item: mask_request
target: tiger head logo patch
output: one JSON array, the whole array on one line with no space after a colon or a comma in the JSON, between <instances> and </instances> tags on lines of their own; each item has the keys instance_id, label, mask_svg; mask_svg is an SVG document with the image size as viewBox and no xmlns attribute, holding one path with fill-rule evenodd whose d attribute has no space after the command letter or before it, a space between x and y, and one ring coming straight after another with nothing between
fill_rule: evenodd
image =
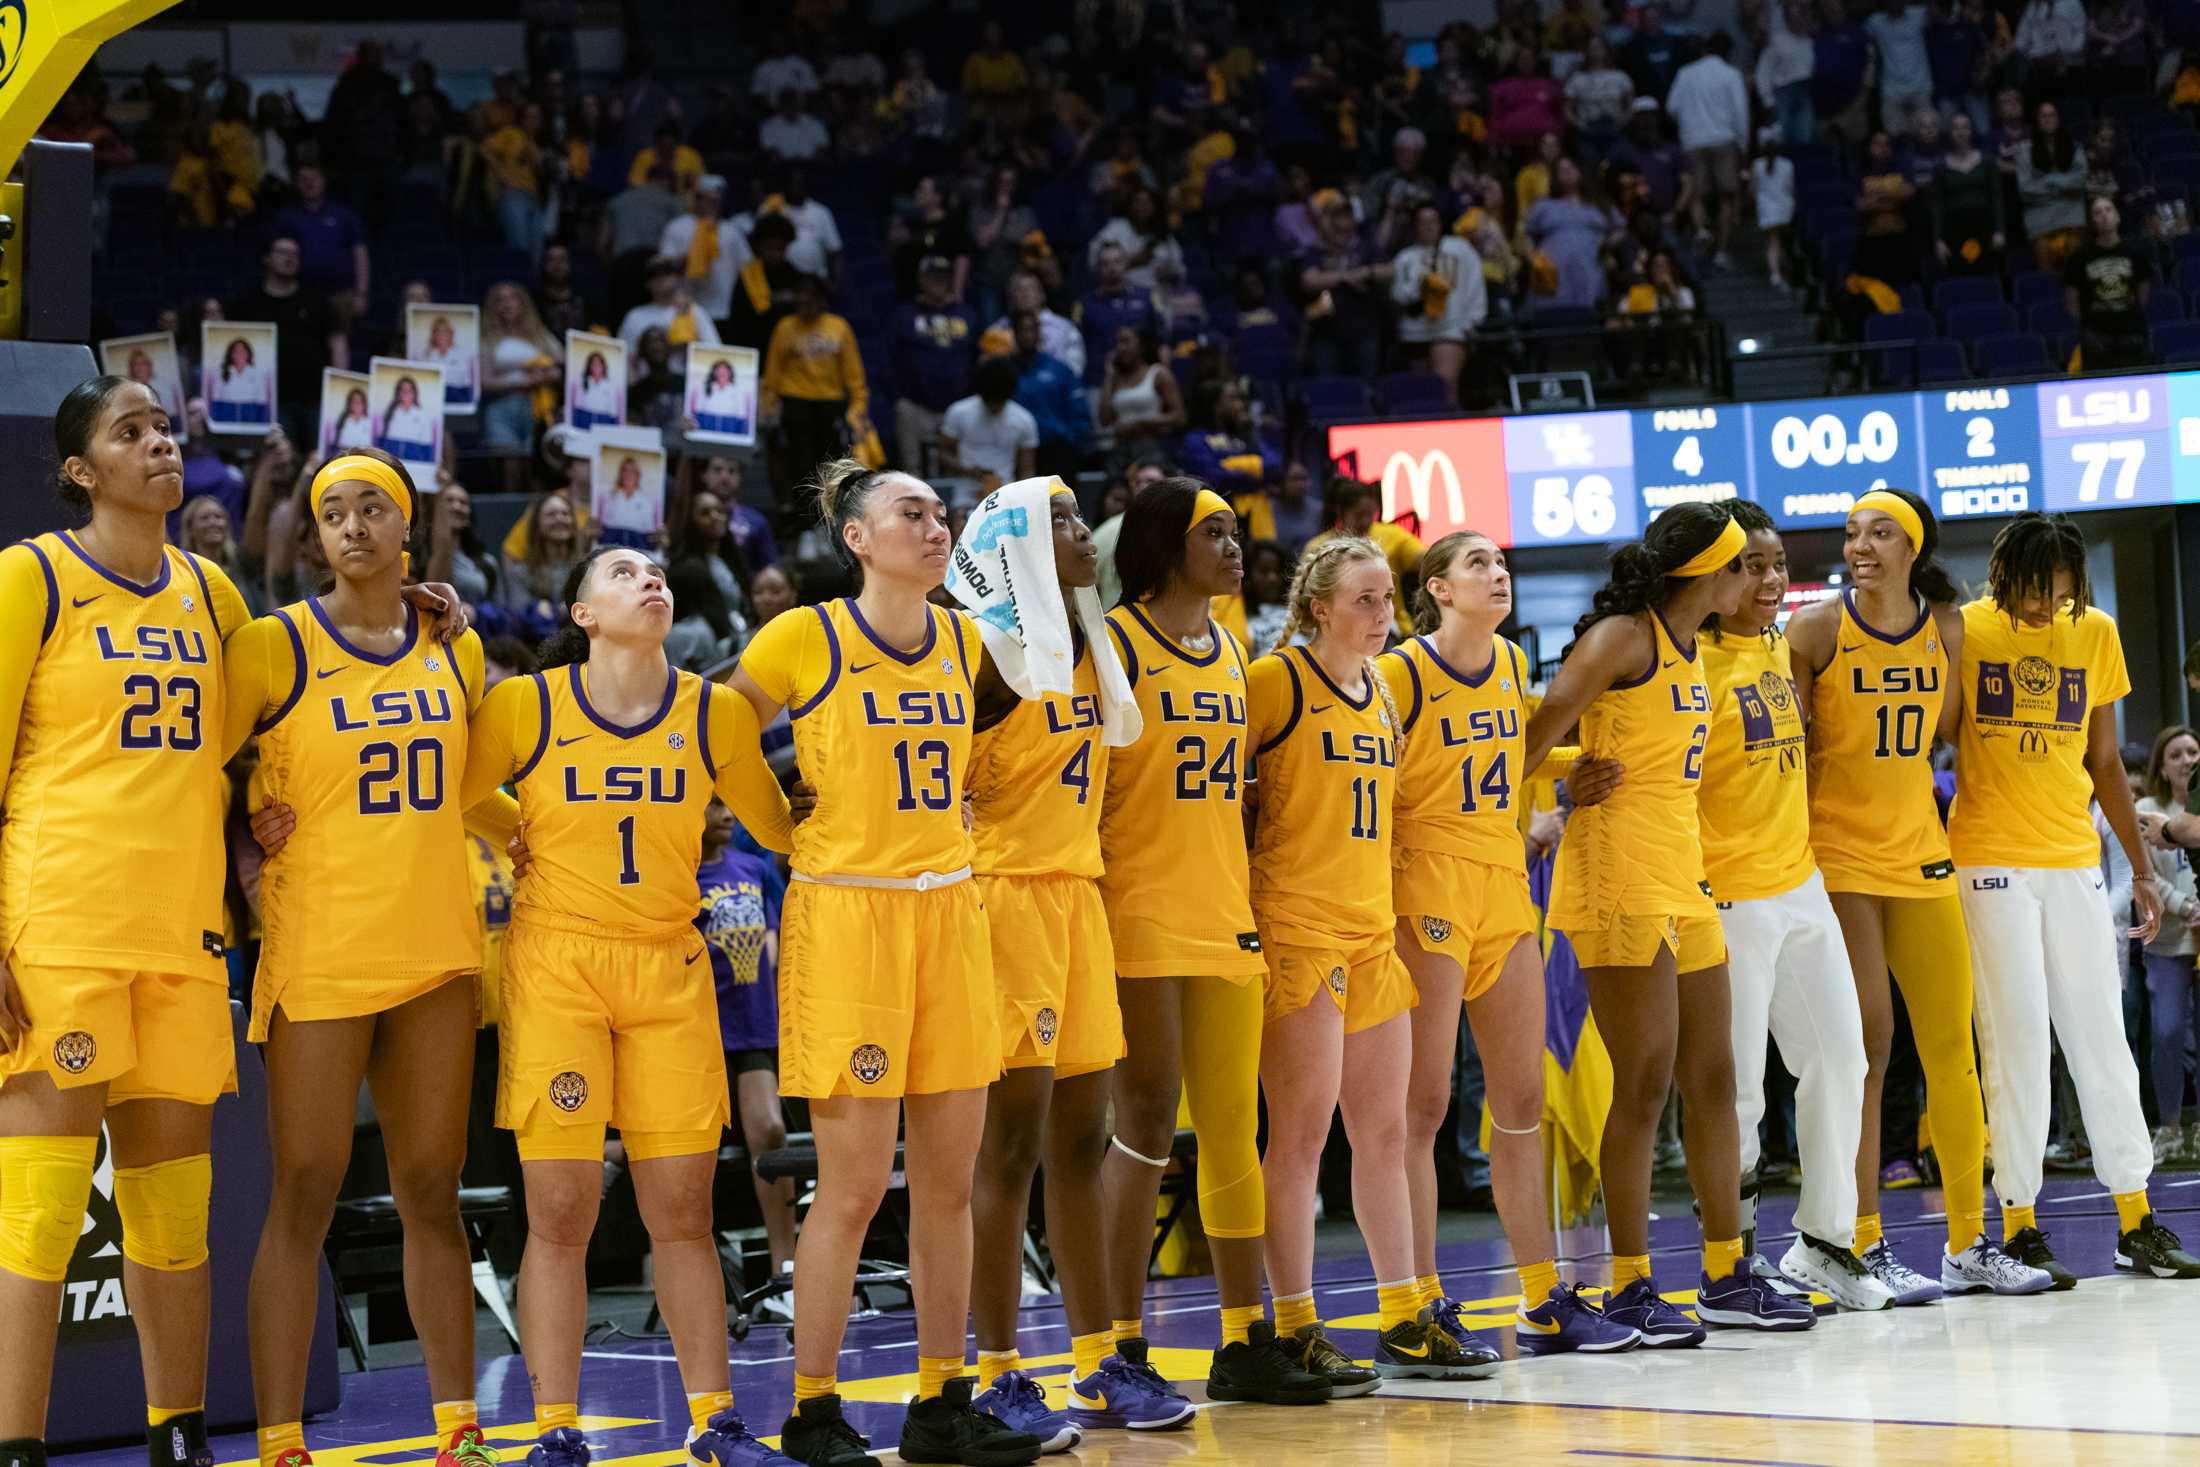
<instances>
[{"instance_id":1,"label":"tiger head logo patch","mask_svg":"<svg viewBox=\"0 0 2200 1467\"><path fill-rule=\"evenodd\" d=\"M1326 982L1331 991L1341 1000L1345 996L1346 986L1346 969L1341 966L1333 966L1326 978Z\"/></svg>"},{"instance_id":2,"label":"tiger head logo patch","mask_svg":"<svg viewBox=\"0 0 2200 1467\"><path fill-rule=\"evenodd\" d=\"M876 1084L887 1072L889 1065L887 1052L882 1047L875 1044L861 1044L852 1051L849 1062L850 1071L858 1080L867 1085Z\"/></svg>"},{"instance_id":3,"label":"tiger head logo patch","mask_svg":"<svg viewBox=\"0 0 2200 1467\"><path fill-rule=\"evenodd\" d=\"M2053 687L2055 680L2055 667L2044 658L2037 656L2026 656L2018 660L2013 671L2014 682L2025 692L2036 697L2044 695Z\"/></svg>"},{"instance_id":4,"label":"tiger head logo patch","mask_svg":"<svg viewBox=\"0 0 2200 1467\"><path fill-rule=\"evenodd\" d=\"M1452 934L1453 926L1448 920L1435 917L1424 917L1421 921L1422 932L1431 942L1440 943L1447 941Z\"/></svg>"},{"instance_id":5,"label":"tiger head logo patch","mask_svg":"<svg viewBox=\"0 0 2200 1467\"><path fill-rule=\"evenodd\" d=\"M1790 686L1788 680L1774 671L1767 670L1759 679L1759 690L1767 705L1776 711L1784 711L1789 705L1791 698Z\"/></svg>"},{"instance_id":6,"label":"tiger head logo patch","mask_svg":"<svg viewBox=\"0 0 2200 1467\"><path fill-rule=\"evenodd\" d=\"M1037 1037L1042 1044L1052 1044L1058 1032L1058 1015L1053 1007L1042 1007L1035 1016L1035 1028Z\"/></svg>"},{"instance_id":7,"label":"tiger head logo patch","mask_svg":"<svg viewBox=\"0 0 2200 1467\"><path fill-rule=\"evenodd\" d=\"M56 1039L53 1048L53 1061L58 1068L71 1075L84 1073L96 1060L97 1046L94 1036L85 1031L77 1030L65 1033Z\"/></svg>"},{"instance_id":8,"label":"tiger head logo patch","mask_svg":"<svg viewBox=\"0 0 2200 1467\"><path fill-rule=\"evenodd\" d=\"M564 1112L571 1113L581 1108L588 1099L589 1089L586 1079L580 1072L568 1070L557 1074L550 1080L547 1093L551 1103Z\"/></svg>"}]
</instances>

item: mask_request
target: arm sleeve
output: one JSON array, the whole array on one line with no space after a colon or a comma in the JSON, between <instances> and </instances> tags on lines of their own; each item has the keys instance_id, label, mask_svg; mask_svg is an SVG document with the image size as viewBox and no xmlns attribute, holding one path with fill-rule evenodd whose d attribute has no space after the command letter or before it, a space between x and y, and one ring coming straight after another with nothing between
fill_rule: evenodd
<instances>
[{"instance_id":1,"label":"arm sleeve","mask_svg":"<svg viewBox=\"0 0 2200 1467\"><path fill-rule=\"evenodd\" d=\"M1414 672L1406 656L1395 652L1387 652L1373 659L1388 688L1407 737L1416 728L1420 702L1420 691L1415 680Z\"/></svg>"},{"instance_id":2,"label":"arm sleeve","mask_svg":"<svg viewBox=\"0 0 2200 1467\"><path fill-rule=\"evenodd\" d=\"M708 737L717 765L715 789L742 825L763 848L789 854L793 847L793 823L789 803L761 753L761 729L753 704L730 689L721 689L709 704Z\"/></svg>"},{"instance_id":3,"label":"arm sleeve","mask_svg":"<svg viewBox=\"0 0 2200 1467\"><path fill-rule=\"evenodd\" d=\"M467 761L460 792L461 808L471 815L532 756L544 732L535 677L515 677L506 680L488 694L470 719Z\"/></svg>"},{"instance_id":4,"label":"arm sleeve","mask_svg":"<svg viewBox=\"0 0 2200 1467\"><path fill-rule=\"evenodd\" d=\"M22 545L0 554L0 628L0 701L0 789L4 789L11 769L27 687L44 642L47 617L51 613L44 571L34 550Z\"/></svg>"},{"instance_id":5,"label":"arm sleeve","mask_svg":"<svg viewBox=\"0 0 2200 1467\"><path fill-rule=\"evenodd\" d=\"M223 762L227 763L255 731L271 701L286 696L295 684L298 669L288 634L276 617L267 617L250 621L225 640L223 651L225 695Z\"/></svg>"},{"instance_id":6,"label":"arm sleeve","mask_svg":"<svg viewBox=\"0 0 2200 1467\"><path fill-rule=\"evenodd\" d=\"M817 612L806 606L781 614L763 627L744 649L737 664L763 693L782 706L792 708L804 700L818 685L804 676L814 632L821 626Z\"/></svg>"},{"instance_id":7,"label":"arm sleeve","mask_svg":"<svg viewBox=\"0 0 2200 1467\"><path fill-rule=\"evenodd\" d=\"M225 641L253 620L253 614L241 593L223 568L210 560L194 555L190 557L203 576L217 628Z\"/></svg>"},{"instance_id":8,"label":"arm sleeve","mask_svg":"<svg viewBox=\"0 0 2200 1467\"><path fill-rule=\"evenodd\" d=\"M1253 661L1247 671L1247 740L1257 750L1264 749L1280 731L1288 727L1296 712L1293 680L1280 656L1265 656Z\"/></svg>"}]
</instances>

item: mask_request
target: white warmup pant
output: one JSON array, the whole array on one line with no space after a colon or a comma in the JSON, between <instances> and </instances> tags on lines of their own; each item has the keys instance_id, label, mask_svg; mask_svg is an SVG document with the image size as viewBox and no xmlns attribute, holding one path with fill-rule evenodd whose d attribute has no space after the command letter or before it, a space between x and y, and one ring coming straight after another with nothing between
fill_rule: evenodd
<instances>
[{"instance_id":1,"label":"white warmup pant","mask_svg":"<svg viewBox=\"0 0 2200 1467\"><path fill-rule=\"evenodd\" d=\"M1860 1141L1862 1097L1867 1065L1857 995L1843 937L1819 873L1814 870L1803 884L1780 896L1720 905L1732 995L1732 1043L1743 1173L1758 1163L1768 1033L1778 1043L1782 1061L1798 1081L1796 1102L1802 1185L1794 1221L1799 1230L1841 1247L1853 1246L1857 1203L1855 1163Z\"/></svg>"},{"instance_id":2,"label":"white warmup pant","mask_svg":"<svg viewBox=\"0 0 2200 1467\"><path fill-rule=\"evenodd\" d=\"M2135 1192L2146 1185L2154 1162L2150 1134L2144 1120L2137 1067L2124 1031L2118 938L2108 913L2102 873L2097 867L2070 869L1958 867L1958 885L1972 949L1976 1022L1994 1164L1993 1189L2005 1205L2030 1206L2039 1195L2050 1120L2050 1028L2061 1046L2078 1099L2098 1178L2113 1193Z\"/></svg>"}]
</instances>

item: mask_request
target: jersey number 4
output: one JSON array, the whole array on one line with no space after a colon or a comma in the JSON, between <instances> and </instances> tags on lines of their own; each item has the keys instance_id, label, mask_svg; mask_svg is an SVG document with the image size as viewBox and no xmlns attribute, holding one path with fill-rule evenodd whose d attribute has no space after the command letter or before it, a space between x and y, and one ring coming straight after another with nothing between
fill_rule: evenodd
<instances>
[{"instance_id":1,"label":"jersey number 4","mask_svg":"<svg viewBox=\"0 0 2200 1467\"><path fill-rule=\"evenodd\" d=\"M1187 734L1177 740L1176 797L1181 800L1205 799L1210 785L1221 786L1221 798L1229 802L1237 799L1237 739L1230 738L1210 763L1205 737Z\"/></svg>"},{"instance_id":2,"label":"jersey number 4","mask_svg":"<svg viewBox=\"0 0 2200 1467\"><path fill-rule=\"evenodd\" d=\"M202 744L200 684L189 676L172 676L163 684L160 678L146 674L128 676L121 686L130 703L124 710L119 742L123 750L147 750L165 747L181 751L197 750ZM165 709L173 715L164 734L159 722Z\"/></svg>"},{"instance_id":3,"label":"jersey number 4","mask_svg":"<svg viewBox=\"0 0 2200 1467\"><path fill-rule=\"evenodd\" d=\"M1090 785L1090 751L1092 742L1089 738L1078 743L1075 751L1060 771L1059 783L1076 791L1076 801L1081 807L1087 803Z\"/></svg>"}]
</instances>

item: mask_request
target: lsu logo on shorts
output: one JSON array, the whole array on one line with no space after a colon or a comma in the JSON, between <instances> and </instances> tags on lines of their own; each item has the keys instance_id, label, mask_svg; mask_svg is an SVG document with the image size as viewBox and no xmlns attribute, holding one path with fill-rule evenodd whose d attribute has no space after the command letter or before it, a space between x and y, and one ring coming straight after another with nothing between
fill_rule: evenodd
<instances>
[{"instance_id":1,"label":"lsu logo on shorts","mask_svg":"<svg viewBox=\"0 0 2200 1467\"><path fill-rule=\"evenodd\" d=\"M1440 944L1448 940L1454 930L1451 921L1435 917L1423 917L1421 921L1422 931L1429 941Z\"/></svg>"},{"instance_id":2,"label":"lsu logo on shorts","mask_svg":"<svg viewBox=\"0 0 2200 1467\"><path fill-rule=\"evenodd\" d=\"M1327 985L1340 1001L1344 999L1346 991L1346 969L1342 966L1333 966L1326 978Z\"/></svg>"},{"instance_id":3,"label":"lsu logo on shorts","mask_svg":"<svg viewBox=\"0 0 2200 1467\"><path fill-rule=\"evenodd\" d=\"M81 1074L95 1062L97 1053L96 1039L88 1032L78 1030L65 1033L56 1039L53 1048L53 1059L56 1067L69 1074Z\"/></svg>"},{"instance_id":4,"label":"lsu logo on shorts","mask_svg":"<svg viewBox=\"0 0 2200 1467\"><path fill-rule=\"evenodd\" d=\"M548 1085L548 1099L560 1110L569 1113L576 1111L586 1103L589 1091L585 1077L577 1071L564 1071L553 1076Z\"/></svg>"},{"instance_id":5,"label":"lsu logo on shorts","mask_svg":"<svg viewBox=\"0 0 2200 1467\"><path fill-rule=\"evenodd\" d=\"M1037 1038L1041 1044L1052 1044L1058 1032L1058 1016L1055 1009L1050 1006L1040 1008L1035 1017L1035 1022Z\"/></svg>"},{"instance_id":6,"label":"lsu logo on shorts","mask_svg":"<svg viewBox=\"0 0 2200 1467\"><path fill-rule=\"evenodd\" d=\"M850 1071L858 1080L867 1085L876 1084L887 1072L889 1065L888 1056L883 1047L875 1044L861 1044L852 1051L849 1062Z\"/></svg>"}]
</instances>

